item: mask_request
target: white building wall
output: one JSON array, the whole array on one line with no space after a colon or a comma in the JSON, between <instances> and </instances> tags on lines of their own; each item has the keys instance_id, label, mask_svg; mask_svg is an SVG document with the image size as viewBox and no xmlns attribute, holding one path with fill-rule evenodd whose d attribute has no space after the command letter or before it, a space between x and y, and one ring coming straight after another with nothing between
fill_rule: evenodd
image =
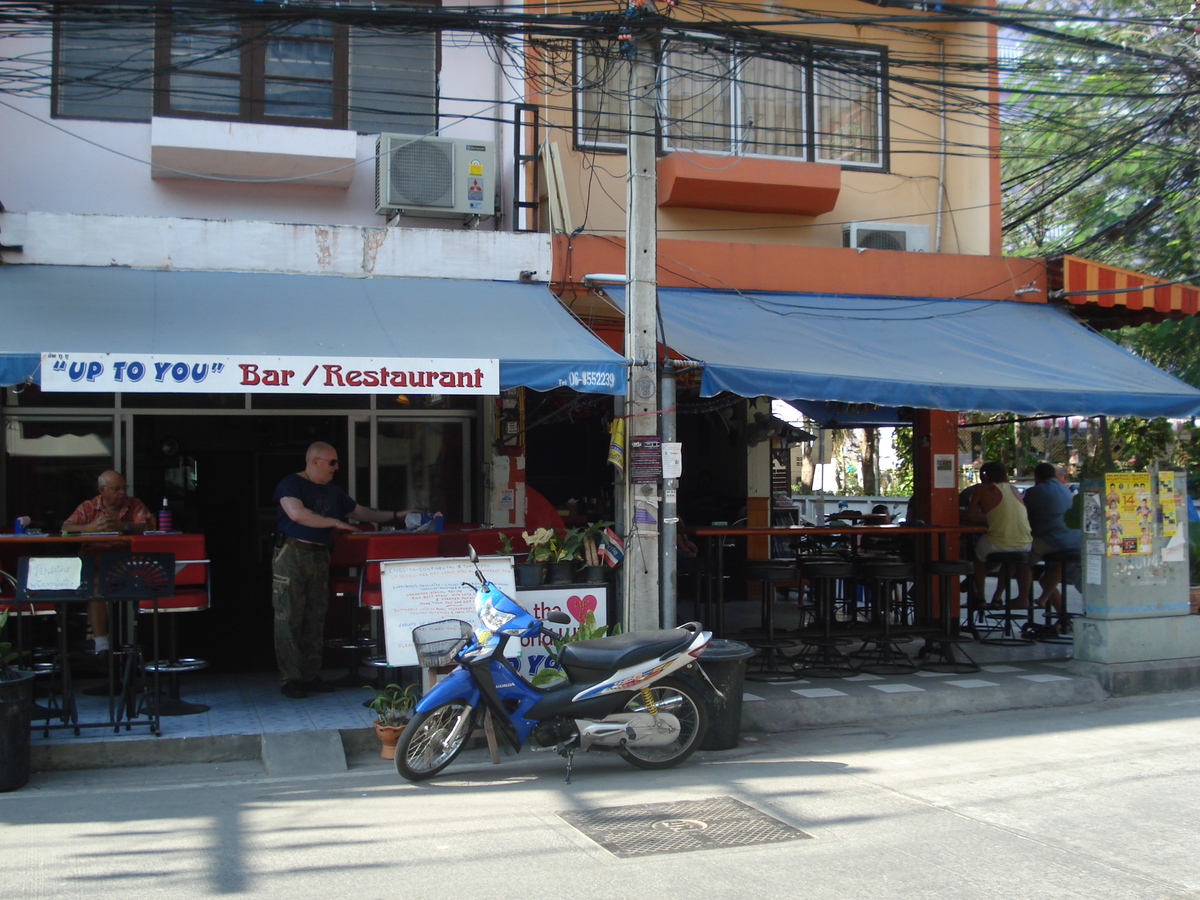
<instances>
[{"instance_id":1,"label":"white building wall","mask_svg":"<svg viewBox=\"0 0 1200 900\"><path fill-rule=\"evenodd\" d=\"M0 201L10 212L38 212L139 217L174 217L234 221L371 226L384 225L384 218L374 213L375 135L357 135L357 161L350 187L315 187L301 183L242 183L176 178L151 178L151 124L51 118L48 88L41 97L4 92L0 104ZM498 183L511 181L511 107L497 103L497 68L480 38L447 37L443 42L440 117L443 135L503 142L497 147ZM51 43L48 35L40 39L4 37L4 57L29 59L32 65L49 67ZM480 230L507 229L511 192L507 186L502 188L504 219L483 219L475 227ZM405 218L403 223L456 232L463 228L458 220Z\"/></svg>"}]
</instances>

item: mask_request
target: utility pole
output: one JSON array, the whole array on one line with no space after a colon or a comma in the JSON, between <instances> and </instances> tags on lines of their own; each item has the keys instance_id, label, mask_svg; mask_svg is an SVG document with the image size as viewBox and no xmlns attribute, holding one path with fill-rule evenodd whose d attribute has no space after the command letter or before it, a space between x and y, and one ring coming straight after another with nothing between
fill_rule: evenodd
<instances>
[{"instance_id":1,"label":"utility pole","mask_svg":"<svg viewBox=\"0 0 1200 900\"><path fill-rule=\"evenodd\" d=\"M656 74L649 35L636 29L636 11L653 12L653 0L634 10L628 44L631 55L629 94L626 265L625 355L632 361L626 405L626 432L630 449L626 462L624 525L626 540L624 563L625 630L657 629L660 625L660 584L661 472L657 481L635 482L640 462L634 451L636 441L658 437L657 295L656 270L657 246L657 184L655 138Z\"/></svg>"}]
</instances>

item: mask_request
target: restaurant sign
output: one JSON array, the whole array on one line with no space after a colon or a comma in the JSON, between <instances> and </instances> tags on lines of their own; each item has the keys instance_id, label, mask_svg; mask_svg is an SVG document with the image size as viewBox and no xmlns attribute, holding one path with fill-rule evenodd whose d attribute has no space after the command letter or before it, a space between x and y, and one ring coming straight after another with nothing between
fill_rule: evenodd
<instances>
[{"instance_id":1,"label":"restaurant sign","mask_svg":"<svg viewBox=\"0 0 1200 900\"><path fill-rule=\"evenodd\" d=\"M495 359L457 359L326 357L218 356L144 354L43 352L40 383L43 391L98 392L339 394L364 394L397 391L407 394L457 394L500 395L499 362Z\"/></svg>"}]
</instances>

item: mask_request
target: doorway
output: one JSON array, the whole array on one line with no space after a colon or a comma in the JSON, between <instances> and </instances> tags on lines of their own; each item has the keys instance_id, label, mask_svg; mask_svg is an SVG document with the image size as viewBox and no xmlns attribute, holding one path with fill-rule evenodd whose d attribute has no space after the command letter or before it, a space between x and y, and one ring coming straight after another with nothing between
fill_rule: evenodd
<instances>
[{"instance_id":1,"label":"doorway","mask_svg":"<svg viewBox=\"0 0 1200 900\"><path fill-rule=\"evenodd\" d=\"M181 651L205 659L215 671L270 671L275 667L271 602L271 553L276 522L275 487L283 475L303 469L305 452L311 443L320 439L346 449L348 424L346 416L290 415L230 417L171 415L135 415L132 448L135 493L155 511L164 499L170 504L175 529L204 534L211 567L212 609L180 623ZM336 479L345 490L348 471Z\"/></svg>"}]
</instances>

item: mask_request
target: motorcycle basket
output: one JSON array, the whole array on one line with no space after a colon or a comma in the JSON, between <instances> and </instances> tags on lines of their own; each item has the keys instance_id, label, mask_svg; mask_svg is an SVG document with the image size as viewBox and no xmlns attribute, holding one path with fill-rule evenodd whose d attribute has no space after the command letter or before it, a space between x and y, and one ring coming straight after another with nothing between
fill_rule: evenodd
<instances>
[{"instance_id":1,"label":"motorcycle basket","mask_svg":"<svg viewBox=\"0 0 1200 900\"><path fill-rule=\"evenodd\" d=\"M456 619L447 619L414 627L412 631L413 643L417 653L419 666L427 668L451 665L457 652L472 635L474 628L470 623Z\"/></svg>"}]
</instances>

